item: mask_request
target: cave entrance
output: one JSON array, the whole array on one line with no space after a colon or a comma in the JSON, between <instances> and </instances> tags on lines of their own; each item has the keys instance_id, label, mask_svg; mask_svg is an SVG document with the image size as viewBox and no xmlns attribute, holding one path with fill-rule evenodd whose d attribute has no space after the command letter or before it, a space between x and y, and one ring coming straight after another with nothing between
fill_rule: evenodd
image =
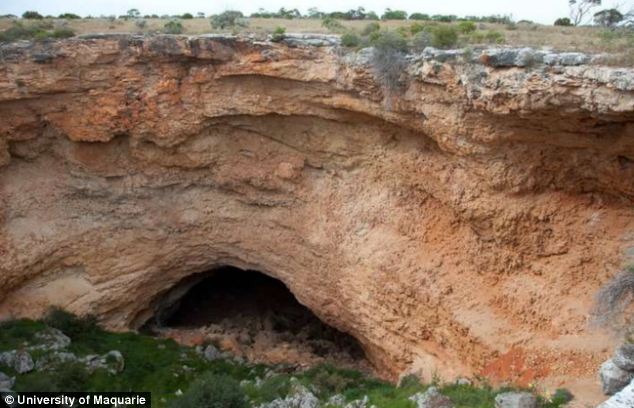
<instances>
[{"instance_id":1,"label":"cave entrance","mask_svg":"<svg viewBox=\"0 0 634 408\"><path fill-rule=\"evenodd\" d=\"M324 323L313 313L299 302L282 282L256 271L224 266L186 279L169 293L163 296L167 301L152 321L152 329L157 334L173 338L182 343L193 345L203 342L217 345L221 350L254 362L273 364L288 364L299 367L306 367L325 362L366 371L370 370L363 350L355 338Z\"/></svg>"}]
</instances>

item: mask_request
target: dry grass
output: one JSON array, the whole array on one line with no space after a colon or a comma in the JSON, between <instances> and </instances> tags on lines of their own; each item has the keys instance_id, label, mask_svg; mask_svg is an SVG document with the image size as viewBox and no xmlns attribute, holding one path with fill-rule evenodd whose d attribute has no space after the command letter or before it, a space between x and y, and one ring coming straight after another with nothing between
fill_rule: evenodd
<instances>
[{"instance_id":1,"label":"dry grass","mask_svg":"<svg viewBox=\"0 0 634 408\"><path fill-rule=\"evenodd\" d=\"M478 23L478 30L493 30L501 32L505 37L505 44L512 46L551 47L556 50L579 51L595 53L607 52L616 53L634 53L634 35L614 36L606 38L604 29L596 27L559 27L534 24L516 24L513 29L501 24ZM327 29L322 27L321 20L311 19L255 19L250 19L249 27L240 29L241 32L270 33L278 26L285 27L287 33L328 33ZM102 32L106 33L121 32L139 32L133 21L98 19L88 20L69 20L65 23L79 34ZM227 32L232 30L213 30L208 19L182 20L186 34L195 34ZM156 32L161 30L167 20L163 19L147 19L147 25L143 32ZM388 21L380 23L382 29L396 29L400 27L408 27L415 23L411 21ZM345 28L359 32L367 25L369 21L340 21ZM0 19L0 30L8 28L13 22L9 19Z\"/></svg>"}]
</instances>

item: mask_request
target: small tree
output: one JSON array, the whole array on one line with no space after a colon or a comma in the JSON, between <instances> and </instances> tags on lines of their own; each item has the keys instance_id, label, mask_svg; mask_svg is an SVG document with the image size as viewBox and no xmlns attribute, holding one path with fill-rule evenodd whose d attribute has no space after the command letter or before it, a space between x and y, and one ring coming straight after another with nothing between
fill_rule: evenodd
<instances>
[{"instance_id":1,"label":"small tree","mask_svg":"<svg viewBox=\"0 0 634 408\"><path fill-rule=\"evenodd\" d=\"M167 34L180 34L184 32L184 28L181 22L177 20L171 20L165 24L163 28L163 32Z\"/></svg>"},{"instance_id":2,"label":"small tree","mask_svg":"<svg viewBox=\"0 0 634 408\"><path fill-rule=\"evenodd\" d=\"M22 18L25 19L43 19L43 16L36 11L26 11L22 14Z\"/></svg>"},{"instance_id":3,"label":"small tree","mask_svg":"<svg viewBox=\"0 0 634 408\"><path fill-rule=\"evenodd\" d=\"M185 19L192 19L194 18L192 14L190 13L186 13L182 14L180 18Z\"/></svg>"},{"instance_id":4,"label":"small tree","mask_svg":"<svg viewBox=\"0 0 634 408\"><path fill-rule=\"evenodd\" d=\"M197 18L201 19L206 17L205 13L203 12L197 12L196 17Z\"/></svg>"},{"instance_id":5,"label":"small tree","mask_svg":"<svg viewBox=\"0 0 634 408\"><path fill-rule=\"evenodd\" d=\"M587 18L592 9L596 8L602 4L602 0L569 0L570 14L571 19L574 25L577 26L585 22L587 22Z\"/></svg>"},{"instance_id":6,"label":"small tree","mask_svg":"<svg viewBox=\"0 0 634 408\"><path fill-rule=\"evenodd\" d=\"M608 9L600 11L594 14L594 21L595 23L605 27L613 27L624 20L624 16L619 10L612 8L613 9Z\"/></svg>"},{"instance_id":7,"label":"small tree","mask_svg":"<svg viewBox=\"0 0 634 408\"><path fill-rule=\"evenodd\" d=\"M407 19L407 12L402 10L392 10L389 8L387 8L381 17L382 20L403 20Z\"/></svg>"},{"instance_id":8,"label":"small tree","mask_svg":"<svg viewBox=\"0 0 634 408\"><path fill-rule=\"evenodd\" d=\"M555 26L571 26L573 25L571 20L569 19L571 18L564 17L562 18L558 18L554 23Z\"/></svg>"},{"instance_id":9,"label":"small tree","mask_svg":"<svg viewBox=\"0 0 634 408\"><path fill-rule=\"evenodd\" d=\"M141 15L140 11L138 9L134 8L130 9L126 12L127 19L128 18L139 18Z\"/></svg>"},{"instance_id":10,"label":"small tree","mask_svg":"<svg viewBox=\"0 0 634 408\"><path fill-rule=\"evenodd\" d=\"M210 22L213 29L222 29L236 27L244 27L248 26L248 20L244 18L243 13L239 11L227 10L220 14L213 15Z\"/></svg>"},{"instance_id":11,"label":"small tree","mask_svg":"<svg viewBox=\"0 0 634 408\"><path fill-rule=\"evenodd\" d=\"M431 19L430 15L416 12L417 13L412 13L409 17L410 20L429 20Z\"/></svg>"},{"instance_id":12,"label":"small tree","mask_svg":"<svg viewBox=\"0 0 634 408\"><path fill-rule=\"evenodd\" d=\"M315 7L312 7L308 9L307 13L307 17L310 19L318 19L323 18L324 14L323 12L319 11L319 9Z\"/></svg>"},{"instance_id":13,"label":"small tree","mask_svg":"<svg viewBox=\"0 0 634 408\"><path fill-rule=\"evenodd\" d=\"M63 19L80 19L82 18L78 15L73 13L63 13L58 16L58 18Z\"/></svg>"}]
</instances>

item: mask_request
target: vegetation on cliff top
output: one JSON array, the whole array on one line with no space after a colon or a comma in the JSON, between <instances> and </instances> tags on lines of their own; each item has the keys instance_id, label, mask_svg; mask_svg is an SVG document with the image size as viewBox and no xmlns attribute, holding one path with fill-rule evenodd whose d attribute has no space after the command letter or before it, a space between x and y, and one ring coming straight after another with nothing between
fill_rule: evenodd
<instances>
[{"instance_id":1,"label":"vegetation on cliff top","mask_svg":"<svg viewBox=\"0 0 634 408\"><path fill-rule=\"evenodd\" d=\"M196 349L179 345L171 340L161 339L135 333L111 333L99 327L94 318L78 318L62 311L54 311L45 321L17 320L0 324L0 352L12 350L24 350L36 343L38 334L50 327L56 328L72 339L65 351L77 355L101 354L113 350L119 350L125 359L125 368L117 374L103 369L88 371L85 366L76 362L61 362L49 369L36 369L20 375L13 368L0 364L0 371L16 378L14 391L151 391L154 406L189 407L249 407L286 397L301 389L314 395L323 406L335 407L333 397L343 402L363 399L366 395L369 403L384 408L414 407L409 397L428 388L412 376L406 377L398 387L356 371L341 369L328 365L320 365L304 371L297 371L285 366L268 366L250 363L231 358L220 358L209 361ZM457 407L482 408L493 407L495 395L502 392L483 383L479 386L451 384L438 385L441 392L450 398ZM558 407L562 403L554 395L551 400L541 399L543 407ZM30 348L34 360L47 357L44 350Z\"/></svg>"}]
</instances>

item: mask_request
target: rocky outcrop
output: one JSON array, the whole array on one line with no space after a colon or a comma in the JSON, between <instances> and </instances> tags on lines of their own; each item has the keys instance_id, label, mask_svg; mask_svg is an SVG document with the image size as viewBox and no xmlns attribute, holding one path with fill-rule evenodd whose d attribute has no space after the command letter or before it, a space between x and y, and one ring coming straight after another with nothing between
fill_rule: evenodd
<instances>
[{"instance_id":1,"label":"rocky outcrop","mask_svg":"<svg viewBox=\"0 0 634 408\"><path fill-rule=\"evenodd\" d=\"M437 388L432 386L427 391L418 393L410 397L409 400L413 401L417 408L453 408L453 403L448 397L441 394Z\"/></svg>"},{"instance_id":2,"label":"rocky outcrop","mask_svg":"<svg viewBox=\"0 0 634 408\"><path fill-rule=\"evenodd\" d=\"M526 384L537 379L563 381L572 391L577 378L592 378L613 342L588 328L587 318L596 289L620 269L632 240L634 184L634 87L632 70L595 66L539 61L526 67L491 62L493 57L436 57L431 53L410 56L402 92L384 90L376 83L370 49L346 54L328 42L280 44L237 38L119 35L0 46L0 316L37 316L53 303L79 313L95 312L110 329L137 328L152 316L163 295L188 276L223 264L259 270L283 281L299 300L326 322L357 337L379 372L394 379L403 371L447 377L479 375Z\"/></svg>"},{"instance_id":3,"label":"rocky outcrop","mask_svg":"<svg viewBox=\"0 0 634 408\"><path fill-rule=\"evenodd\" d=\"M496 396L495 401L495 408L537 408L538 406L537 400L535 396L530 393L526 392L506 392Z\"/></svg>"},{"instance_id":4,"label":"rocky outcrop","mask_svg":"<svg viewBox=\"0 0 634 408\"><path fill-rule=\"evenodd\" d=\"M596 408L628 408L634 406L634 381L628 385Z\"/></svg>"}]
</instances>

